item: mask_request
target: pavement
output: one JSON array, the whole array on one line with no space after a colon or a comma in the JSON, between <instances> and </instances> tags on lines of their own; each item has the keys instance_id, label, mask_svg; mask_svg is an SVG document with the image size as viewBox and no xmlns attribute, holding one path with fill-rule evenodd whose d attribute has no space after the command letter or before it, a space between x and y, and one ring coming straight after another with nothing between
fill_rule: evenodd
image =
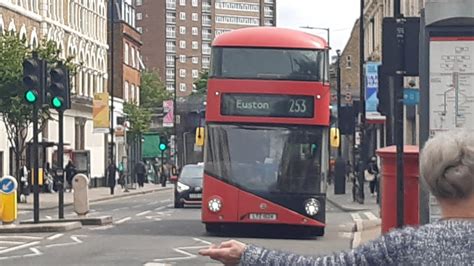
<instances>
[{"instance_id":1,"label":"pavement","mask_svg":"<svg viewBox=\"0 0 474 266\"><path fill-rule=\"evenodd\" d=\"M119 198L151 193L163 190L168 190L173 188L173 184L169 184L165 187L158 185L147 183L143 188L129 189L129 192L125 192L119 187L121 186L116 186L114 195L110 195L110 187L101 187L89 189L88 194L89 198L89 202L97 202ZM58 209L58 193L40 193L40 210ZM19 212L26 211L31 211L34 209L33 204L33 194L30 194L27 199L27 203L19 203L18 208ZM73 203L73 192L64 192L64 206L71 206Z\"/></svg>"}]
</instances>

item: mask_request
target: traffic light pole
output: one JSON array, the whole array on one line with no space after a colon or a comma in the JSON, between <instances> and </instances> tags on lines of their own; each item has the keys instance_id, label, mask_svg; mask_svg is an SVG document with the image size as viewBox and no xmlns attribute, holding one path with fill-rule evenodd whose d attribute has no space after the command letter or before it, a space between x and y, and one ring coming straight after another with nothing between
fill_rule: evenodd
<instances>
[{"instance_id":1,"label":"traffic light pole","mask_svg":"<svg viewBox=\"0 0 474 266\"><path fill-rule=\"evenodd\" d=\"M364 18L365 0L360 0L360 7L359 30L359 45L360 63L359 67L360 96L360 101L359 105L360 111L359 113L360 117L359 123L360 133L359 158L357 170L359 171L357 176L358 182L358 203L363 204L365 199L364 191L365 175L364 177L366 151L365 130L366 117L365 114L366 109L365 98L365 88L364 65L365 57L364 52L365 48L364 39Z\"/></svg>"},{"instance_id":2,"label":"traffic light pole","mask_svg":"<svg viewBox=\"0 0 474 266\"><path fill-rule=\"evenodd\" d=\"M58 110L58 116L59 130L58 134L59 138L58 145L58 153L57 151L58 160L59 174L57 175L59 179L58 187L59 191L58 196L58 200L59 204L58 209L58 215L59 219L63 219L64 217L64 176L65 178L64 171L64 161L63 163L64 157L63 155L64 151L64 129L63 131L64 125L64 111L62 110Z\"/></svg>"},{"instance_id":3,"label":"traffic light pole","mask_svg":"<svg viewBox=\"0 0 474 266\"><path fill-rule=\"evenodd\" d=\"M164 150L162 150L161 153L161 172L160 176L161 186L164 187L166 186L166 182L164 170Z\"/></svg>"},{"instance_id":4,"label":"traffic light pole","mask_svg":"<svg viewBox=\"0 0 474 266\"><path fill-rule=\"evenodd\" d=\"M38 137L39 133L38 126L38 106L35 104L33 107L33 148L33 180L34 184L33 188L34 194L34 223L39 223L39 172L38 143Z\"/></svg>"}]
</instances>

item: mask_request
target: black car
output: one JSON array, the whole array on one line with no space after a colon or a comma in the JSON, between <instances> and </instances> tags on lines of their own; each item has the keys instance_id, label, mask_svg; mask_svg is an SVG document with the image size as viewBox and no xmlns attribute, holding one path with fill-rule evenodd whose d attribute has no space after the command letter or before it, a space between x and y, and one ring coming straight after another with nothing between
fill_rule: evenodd
<instances>
[{"instance_id":1,"label":"black car","mask_svg":"<svg viewBox=\"0 0 474 266\"><path fill-rule=\"evenodd\" d=\"M181 208L187 205L201 205L202 195L202 186L203 174L204 170L202 165L188 165L184 166L176 183L175 184L175 190L174 188L175 197L174 202L175 208Z\"/></svg>"}]
</instances>

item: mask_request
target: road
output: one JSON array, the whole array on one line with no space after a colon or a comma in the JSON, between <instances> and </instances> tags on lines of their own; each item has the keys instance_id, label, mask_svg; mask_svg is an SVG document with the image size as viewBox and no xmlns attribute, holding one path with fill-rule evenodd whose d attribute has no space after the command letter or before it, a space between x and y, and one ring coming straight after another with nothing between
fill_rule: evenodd
<instances>
[{"instance_id":1,"label":"road","mask_svg":"<svg viewBox=\"0 0 474 266\"><path fill-rule=\"evenodd\" d=\"M80 230L64 233L34 234L20 235L0 235L0 265L75 265L145 265L150 266L157 265L211 265L216 264L212 260L198 256L196 251L213 243L218 243L230 238L225 236L211 236L206 234L204 227L200 221L200 209L196 208L176 209L172 208L172 190L167 190L154 193L102 202L91 206L92 215L96 216L107 215L113 215L114 225L84 227ZM279 239L275 237L263 237L259 238L237 234L231 237L241 241L277 249L291 251L301 254L322 254L349 248L350 242L350 234L342 232L341 226L353 222L350 214L341 211L329 204L327 212L327 220L328 224L325 236L321 238L303 239ZM48 219L56 215L56 210L40 212L43 219ZM20 218L31 218L31 213L22 213ZM66 208L66 216L74 216L70 208Z\"/></svg>"}]
</instances>

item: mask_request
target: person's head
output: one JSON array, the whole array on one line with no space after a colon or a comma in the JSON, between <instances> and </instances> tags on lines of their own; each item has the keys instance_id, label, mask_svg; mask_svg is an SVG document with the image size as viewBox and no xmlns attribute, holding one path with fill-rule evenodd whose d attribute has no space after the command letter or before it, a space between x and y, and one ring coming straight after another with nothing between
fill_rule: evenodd
<instances>
[{"instance_id":1,"label":"person's head","mask_svg":"<svg viewBox=\"0 0 474 266\"><path fill-rule=\"evenodd\" d=\"M371 157L371 162L376 162L377 160L378 159L374 156Z\"/></svg>"},{"instance_id":2,"label":"person's head","mask_svg":"<svg viewBox=\"0 0 474 266\"><path fill-rule=\"evenodd\" d=\"M452 208L460 208L465 210L466 215L470 215L474 214L474 135L466 130L457 130L438 134L427 142L421 153L420 168L420 172L431 192L438 200L442 208L444 213L452 211Z\"/></svg>"}]
</instances>

